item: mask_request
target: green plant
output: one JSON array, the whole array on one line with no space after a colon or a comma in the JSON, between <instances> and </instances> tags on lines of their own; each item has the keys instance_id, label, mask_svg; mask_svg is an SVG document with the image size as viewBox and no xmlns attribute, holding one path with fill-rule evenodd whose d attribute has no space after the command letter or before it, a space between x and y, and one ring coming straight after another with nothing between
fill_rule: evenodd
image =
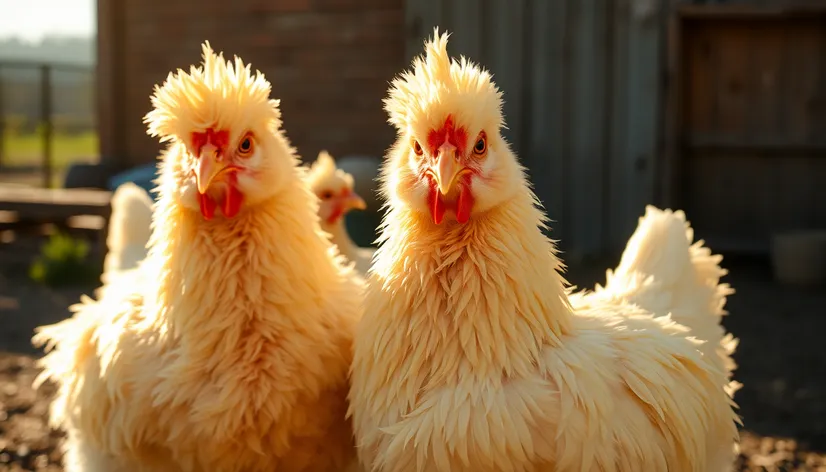
<instances>
[{"instance_id":1,"label":"green plant","mask_svg":"<svg viewBox=\"0 0 826 472\"><path fill-rule=\"evenodd\" d=\"M94 281L98 276L88 260L89 246L86 241L74 238L65 233L55 232L41 248L41 252L30 268L29 275L34 281L50 286L60 286L82 284Z\"/></svg>"}]
</instances>

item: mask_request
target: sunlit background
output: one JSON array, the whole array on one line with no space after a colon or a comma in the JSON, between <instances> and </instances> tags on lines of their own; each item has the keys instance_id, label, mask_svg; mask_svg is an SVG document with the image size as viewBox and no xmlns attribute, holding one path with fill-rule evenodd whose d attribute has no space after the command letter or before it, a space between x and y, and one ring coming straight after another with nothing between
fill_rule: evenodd
<instances>
[{"instance_id":1,"label":"sunlit background","mask_svg":"<svg viewBox=\"0 0 826 472\"><path fill-rule=\"evenodd\" d=\"M313 162L320 150L329 150L356 179L356 190L368 200L368 210L347 215L347 228L358 245L371 245L380 216L374 180L381 157L395 136L380 105L388 83L421 49L422 41L437 25L452 32L449 50L485 64L505 92L506 137L518 153L554 223L551 235L560 241L571 281L584 288L603 281L648 203L684 209L698 236L723 255L736 293L729 300L725 327L740 339L735 377L746 385L736 396L745 422L743 450L736 470L826 472L826 350L821 342L826 329L826 0L180 0L0 0L0 470L58 470L57 437L43 423L47 398L29 388L37 353L29 344L32 327L68 316L67 307L98 284L111 191L128 180L151 190L159 144L147 135L141 118L149 110L151 89L172 70L198 62L203 39L228 55L238 54L266 74L282 104L286 131L305 162ZM33 268L49 258L47 245L75 263L59 263L48 284ZM54 243L54 234L67 234L69 239Z\"/></svg>"},{"instance_id":2,"label":"sunlit background","mask_svg":"<svg viewBox=\"0 0 826 472\"><path fill-rule=\"evenodd\" d=\"M0 34L4 41L17 40L30 44L36 44L51 38L77 39L88 42L90 46L86 48L77 48L77 61L88 65L93 63L94 41L96 30L96 2L92 0L30 0L24 3L16 0L0 0L0 10L4 14L0 18ZM58 57L41 56L35 55L31 57L20 56L9 47L3 51L3 58L23 57L28 58L48 58L55 61Z\"/></svg>"},{"instance_id":3,"label":"sunlit background","mask_svg":"<svg viewBox=\"0 0 826 472\"><path fill-rule=\"evenodd\" d=\"M35 0L28 2L0 0L0 101L2 132L0 139L0 181L30 184L62 185L69 162L96 162L98 153L98 142L95 127L95 102L94 89L96 54L96 2L92 0ZM50 120L53 127L51 131L52 147L50 156L44 154L44 124ZM44 172L44 160L48 157L49 173Z\"/></svg>"}]
</instances>

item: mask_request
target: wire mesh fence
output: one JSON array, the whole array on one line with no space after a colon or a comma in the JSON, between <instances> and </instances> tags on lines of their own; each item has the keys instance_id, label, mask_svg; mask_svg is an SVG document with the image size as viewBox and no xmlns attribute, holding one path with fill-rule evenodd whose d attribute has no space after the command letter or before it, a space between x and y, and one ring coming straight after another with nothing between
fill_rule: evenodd
<instances>
[{"instance_id":1,"label":"wire mesh fence","mask_svg":"<svg viewBox=\"0 0 826 472\"><path fill-rule=\"evenodd\" d=\"M12 62L0 62L0 182L49 187L60 187L67 169L74 163L89 163L98 161L97 132L95 122L94 84L95 80L94 68L87 66L60 64Z\"/></svg>"}]
</instances>

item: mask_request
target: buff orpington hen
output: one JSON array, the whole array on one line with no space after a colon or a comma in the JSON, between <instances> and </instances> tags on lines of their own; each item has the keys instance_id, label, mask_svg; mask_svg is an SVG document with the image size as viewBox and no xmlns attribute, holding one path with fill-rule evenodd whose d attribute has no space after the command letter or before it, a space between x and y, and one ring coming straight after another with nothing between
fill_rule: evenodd
<instances>
[{"instance_id":1,"label":"buff orpington hen","mask_svg":"<svg viewBox=\"0 0 826 472\"><path fill-rule=\"evenodd\" d=\"M326 151L322 151L311 165L308 174L308 180L310 187L319 200L319 214L322 229L329 234L332 242L337 245L341 254L354 263L355 267L359 274L365 275L370 267L375 249L367 247L359 247L349 236L344 219L348 213L354 209L362 210L366 209L366 204L362 197L354 191L354 180L352 175L337 167L334 158Z\"/></svg>"},{"instance_id":2,"label":"buff orpington hen","mask_svg":"<svg viewBox=\"0 0 826 472\"><path fill-rule=\"evenodd\" d=\"M364 315L356 328L349 407L362 466L373 471L475 472L480 471L720 472L731 469L739 419L726 388L728 378L719 358L704 353L703 341L695 339L690 325L696 317L712 317L707 309L725 289L697 291L708 299L682 305L685 324L678 324L665 313L654 313L619 296L620 290L572 296L553 242L543 234L547 221L517 159L503 136L502 98L489 73L465 59L453 60L447 55L447 35L436 32L409 70L393 80L385 106L398 137L382 165L382 191L389 202L366 294ZM668 233L685 245L681 260L690 258L684 221L679 223L680 232Z\"/></svg>"},{"instance_id":3,"label":"buff orpington hen","mask_svg":"<svg viewBox=\"0 0 826 472\"><path fill-rule=\"evenodd\" d=\"M352 432L346 417L347 374L351 356L352 331L360 311L361 291L317 222L317 201L305 183L305 172L283 132L278 101L270 99L271 85L259 72L254 73L238 58L228 62L204 43L202 65L170 75L151 97L154 108L146 117L150 134L169 144L164 153L149 253L143 262L96 301L86 299L74 307L74 317L39 330L34 342L55 348L41 362L45 370L40 380L52 379L60 389L51 411L51 423L67 430L66 471L99 472L182 471L193 472L335 471L356 463Z\"/></svg>"}]
</instances>

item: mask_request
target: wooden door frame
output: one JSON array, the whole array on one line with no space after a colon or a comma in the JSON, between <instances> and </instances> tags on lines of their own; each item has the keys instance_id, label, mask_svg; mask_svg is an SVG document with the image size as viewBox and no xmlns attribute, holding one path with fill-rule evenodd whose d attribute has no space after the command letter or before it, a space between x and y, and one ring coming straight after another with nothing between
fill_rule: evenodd
<instances>
[{"instance_id":1,"label":"wooden door frame","mask_svg":"<svg viewBox=\"0 0 826 472\"><path fill-rule=\"evenodd\" d=\"M684 57L682 53L684 24L688 21L700 19L716 20L721 19L756 19L761 18L784 19L803 16L826 15L826 0L816 3L812 0L804 3L799 0L778 0L777 4L760 6L744 4L686 4L679 0L666 0L670 3L665 22L665 42L663 63L664 75L661 140L663 147L659 167L656 171L657 188L655 199L664 207L677 207L681 206L682 148L683 109L682 111Z\"/></svg>"}]
</instances>

